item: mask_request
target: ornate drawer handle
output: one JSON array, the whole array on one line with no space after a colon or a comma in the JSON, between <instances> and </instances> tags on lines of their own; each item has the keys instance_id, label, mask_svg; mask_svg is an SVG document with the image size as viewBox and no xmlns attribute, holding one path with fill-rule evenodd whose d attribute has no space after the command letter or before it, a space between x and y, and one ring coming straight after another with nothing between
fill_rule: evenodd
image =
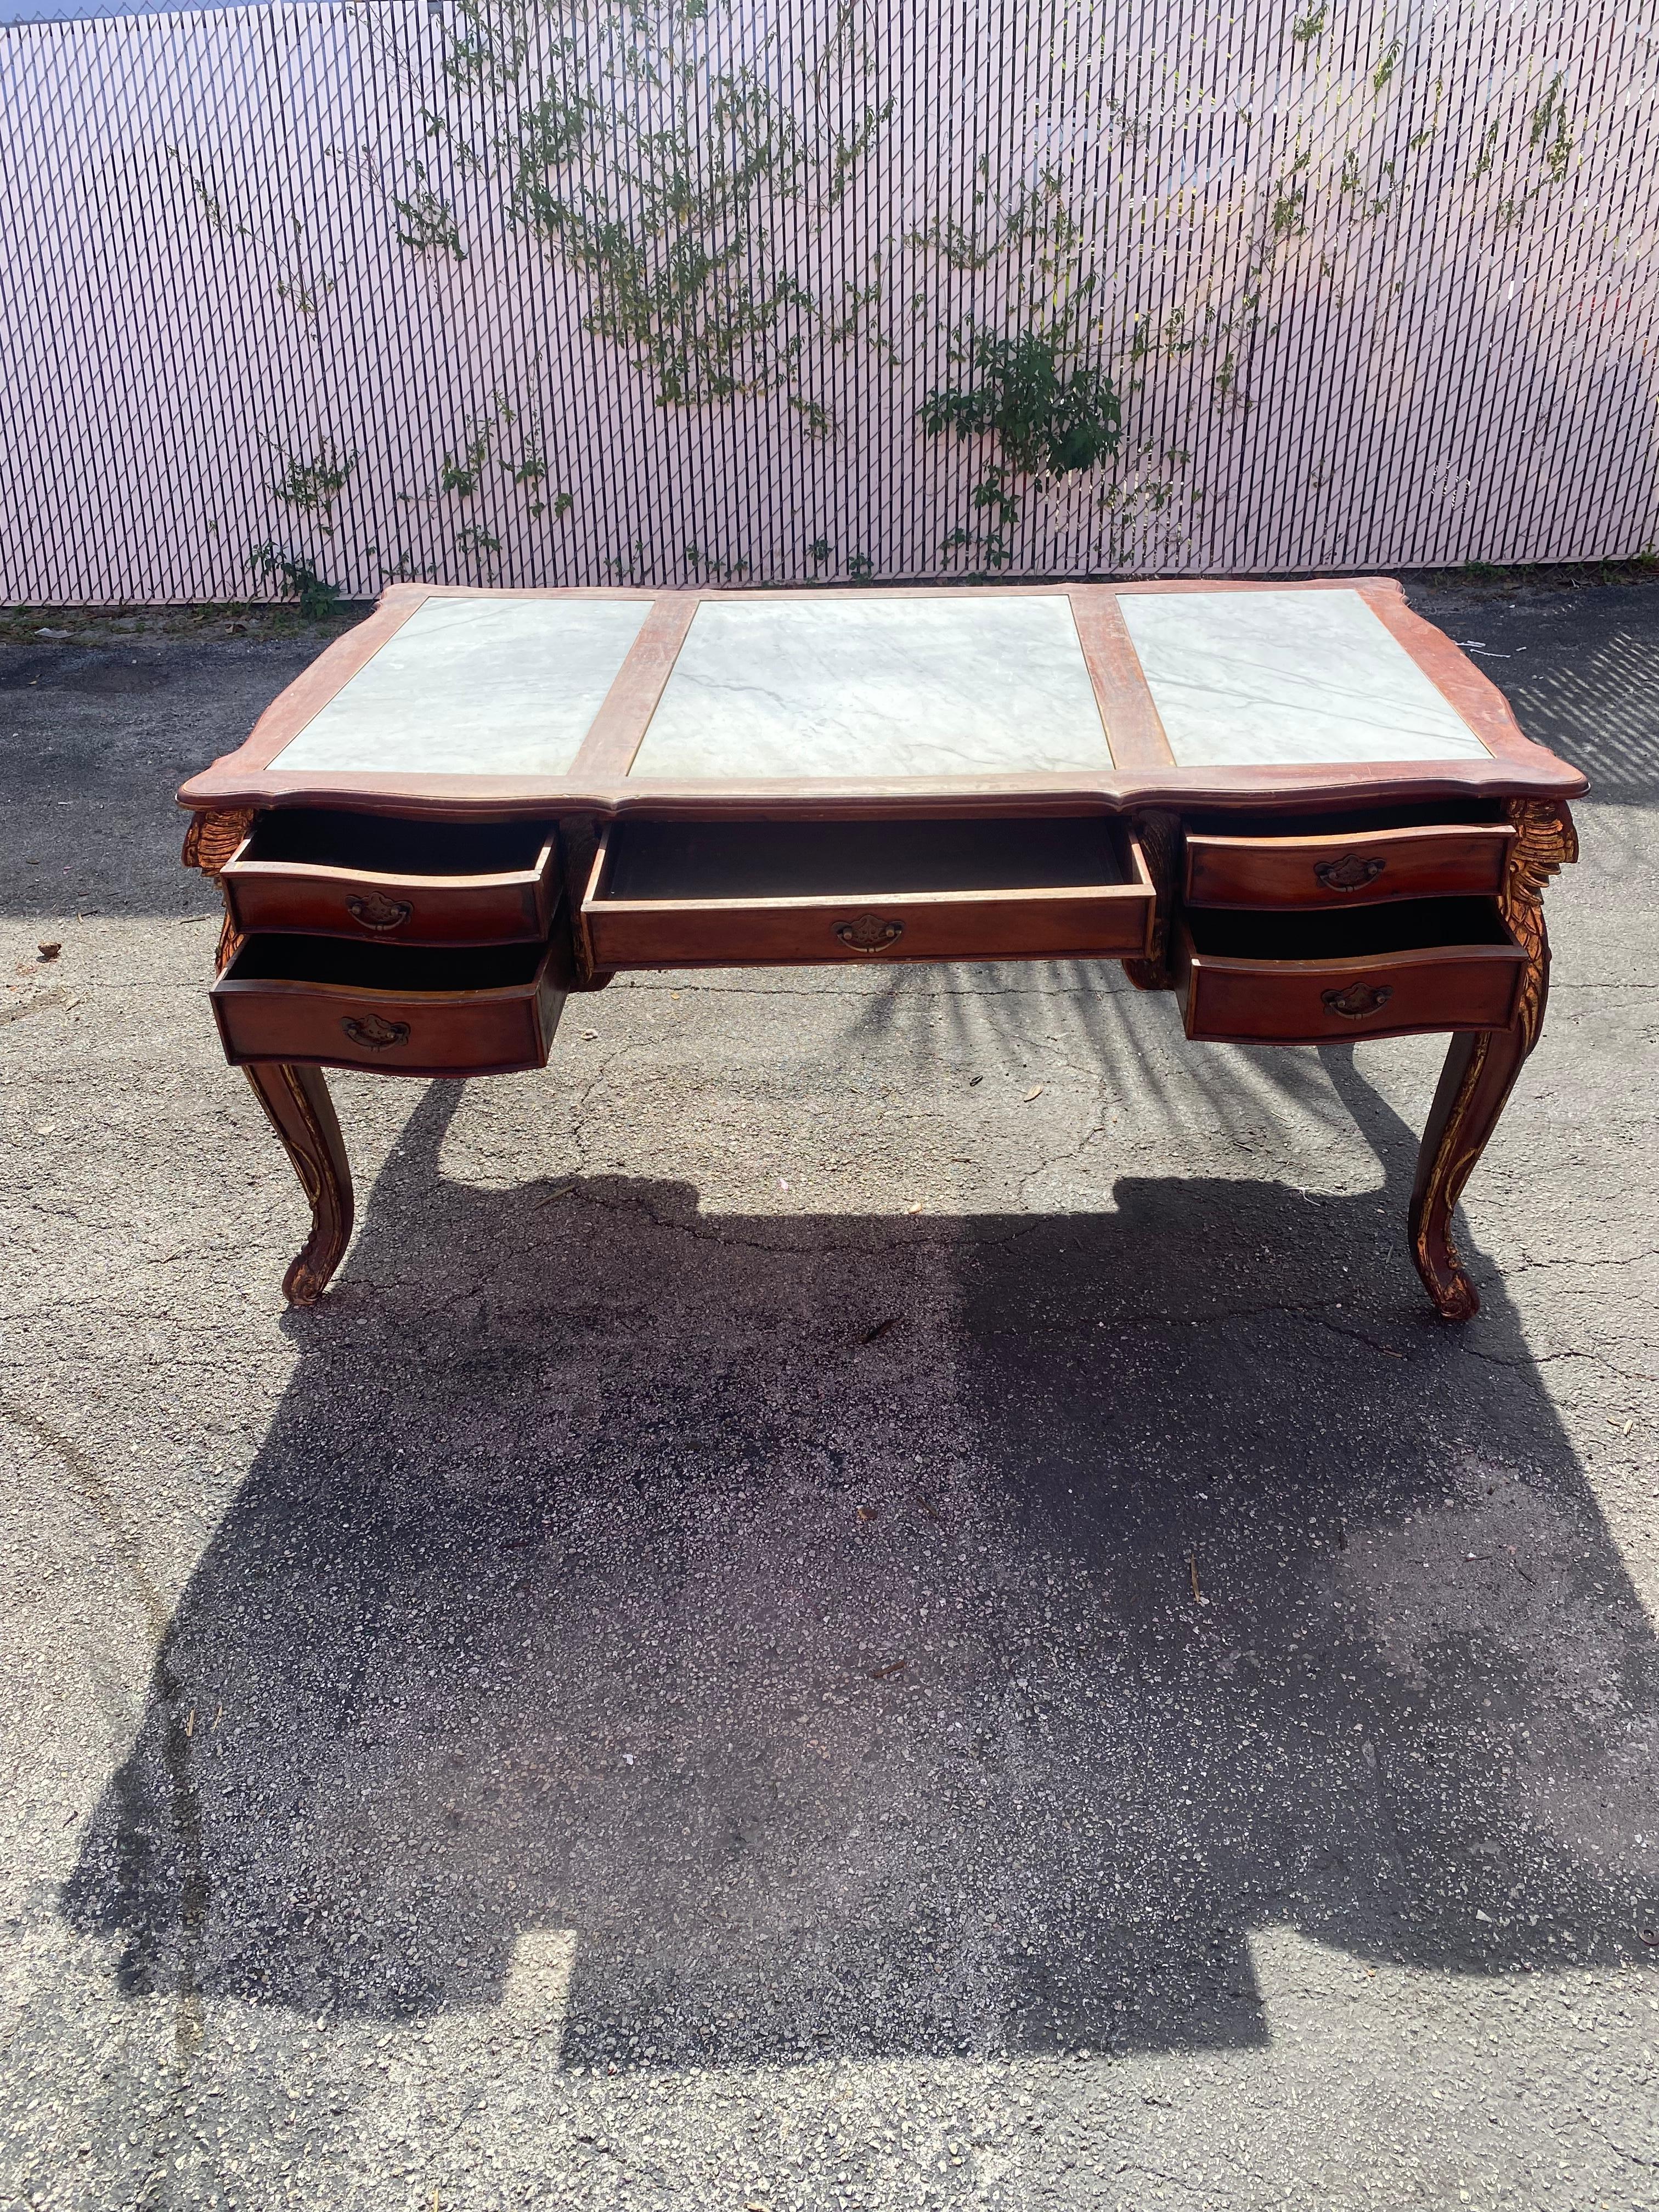
<instances>
[{"instance_id":1,"label":"ornate drawer handle","mask_svg":"<svg viewBox=\"0 0 1659 2212\"><path fill-rule=\"evenodd\" d=\"M371 1014L362 1018L346 1017L340 1024L347 1038L355 1044L374 1051L407 1042L410 1033L409 1024L388 1022L376 1015Z\"/></svg>"},{"instance_id":2,"label":"ornate drawer handle","mask_svg":"<svg viewBox=\"0 0 1659 2212\"><path fill-rule=\"evenodd\" d=\"M883 949L896 942L903 933L903 924L899 921L884 918L874 913L863 913L848 921L834 925L834 934L844 945L857 951L870 951Z\"/></svg>"},{"instance_id":3,"label":"ornate drawer handle","mask_svg":"<svg viewBox=\"0 0 1659 2212\"><path fill-rule=\"evenodd\" d=\"M1314 871L1317 882L1326 889L1347 891L1368 886L1383 872L1387 864L1385 858L1376 856L1362 858L1358 854L1348 853L1337 859L1316 863Z\"/></svg>"},{"instance_id":4,"label":"ornate drawer handle","mask_svg":"<svg viewBox=\"0 0 1659 2212\"><path fill-rule=\"evenodd\" d=\"M365 895L349 895L345 901L347 910L358 923L366 928L379 933L391 932L409 920L413 909L410 903L392 900L374 891Z\"/></svg>"},{"instance_id":5,"label":"ornate drawer handle","mask_svg":"<svg viewBox=\"0 0 1659 2212\"><path fill-rule=\"evenodd\" d=\"M1392 987L1356 983L1341 990L1328 989L1322 993L1322 1002L1329 1012L1356 1021L1362 1020L1377 1012L1389 1003L1392 996Z\"/></svg>"}]
</instances>

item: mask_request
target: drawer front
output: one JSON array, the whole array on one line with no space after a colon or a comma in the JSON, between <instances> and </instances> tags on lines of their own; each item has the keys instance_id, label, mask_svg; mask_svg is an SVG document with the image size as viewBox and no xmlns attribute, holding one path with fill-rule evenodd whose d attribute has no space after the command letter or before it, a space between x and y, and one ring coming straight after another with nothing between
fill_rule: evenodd
<instances>
[{"instance_id":1,"label":"drawer front","mask_svg":"<svg viewBox=\"0 0 1659 2212\"><path fill-rule=\"evenodd\" d=\"M581 924L594 969L709 965L854 963L884 960L952 961L1054 957L1139 957L1148 951L1156 896L1138 842L1127 838L1130 882L1015 891L947 891L827 897L717 900L610 899L605 894L607 848L602 842L581 911Z\"/></svg>"},{"instance_id":2,"label":"drawer front","mask_svg":"<svg viewBox=\"0 0 1659 2212\"><path fill-rule=\"evenodd\" d=\"M235 925L242 934L276 931L329 935L368 942L453 946L527 942L545 939L558 886L556 848L550 842L527 870L490 875L398 875L291 861L274 861L234 856L221 875Z\"/></svg>"},{"instance_id":3,"label":"drawer front","mask_svg":"<svg viewBox=\"0 0 1659 2212\"><path fill-rule=\"evenodd\" d=\"M544 1066L564 999L550 952L532 981L505 989L474 991L391 991L271 978L238 980L234 963L210 993L228 1060L276 1060L421 1075L505 1073Z\"/></svg>"},{"instance_id":4,"label":"drawer front","mask_svg":"<svg viewBox=\"0 0 1659 2212\"><path fill-rule=\"evenodd\" d=\"M1496 823L1372 830L1346 836L1231 836L1192 832L1186 840L1185 902L1200 907L1322 908L1369 904L1404 898L1495 895L1501 888L1514 829Z\"/></svg>"},{"instance_id":5,"label":"drawer front","mask_svg":"<svg viewBox=\"0 0 1659 2212\"><path fill-rule=\"evenodd\" d=\"M1443 1030L1507 1028L1513 1018L1525 957L1520 948L1483 945L1437 947L1334 960L1246 959L1196 951L1184 924L1177 933L1177 980L1188 1037L1205 1040L1312 1043Z\"/></svg>"}]
</instances>

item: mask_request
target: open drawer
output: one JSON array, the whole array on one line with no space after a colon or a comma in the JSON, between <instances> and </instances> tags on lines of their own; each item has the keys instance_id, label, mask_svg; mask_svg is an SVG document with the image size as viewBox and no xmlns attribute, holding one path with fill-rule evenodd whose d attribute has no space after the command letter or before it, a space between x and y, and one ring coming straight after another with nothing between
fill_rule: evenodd
<instances>
[{"instance_id":1,"label":"open drawer","mask_svg":"<svg viewBox=\"0 0 1659 2212\"><path fill-rule=\"evenodd\" d=\"M248 938L210 990L228 1059L234 1062L260 1059L343 1066L425 1075L499 1073L544 1066L568 983L564 953L547 944L461 951L352 945L325 938L274 934Z\"/></svg>"},{"instance_id":2,"label":"open drawer","mask_svg":"<svg viewBox=\"0 0 1659 2212\"><path fill-rule=\"evenodd\" d=\"M1412 898L1493 895L1500 891L1515 830L1505 821L1448 818L1449 809L1400 807L1355 822L1354 817L1197 817L1187 823L1184 897L1188 906L1334 908Z\"/></svg>"},{"instance_id":3,"label":"open drawer","mask_svg":"<svg viewBox=\"0 0 1659 2212\"><path fill-rule=\"evenodd\" d=\"M1175 969L1189 1037L1304 1043L1428 1031L1507 1028L1513 1018L1526 955L1511 937L1494 900L1467 897L1378 906L1350 914L1192 913L1183 916L1175 933Z\"/></svg>"},{"instance_id":4,"label":"open drawer","mask_svg":"<svg viewBox=\"0 0 1659 2212\"><path fill-rule=\"evenodd\" d=\"M815 820L749 818L712 820L624 817L609 825L598 849L580 917L594 969L707 965L793 964L888 960L981 960L1057 956L1139 957L1147 951L1156 897L1139 842L1114 818L1097 816Z\"/></svg>"},{"instance_id":5,"label":"open drawer","mask_svg":"<svg viewBox=\"0 0 1659 2212\"><path fill-rule=\"evenodd\" d=\"M558 886L556 836L544 822L469 823L422 822L324 809L274 809L258 813L249 835L221 873L234 924L239 932L295 931L399 945L483 945L545 940Z\"/></svg>"}]
</instances>

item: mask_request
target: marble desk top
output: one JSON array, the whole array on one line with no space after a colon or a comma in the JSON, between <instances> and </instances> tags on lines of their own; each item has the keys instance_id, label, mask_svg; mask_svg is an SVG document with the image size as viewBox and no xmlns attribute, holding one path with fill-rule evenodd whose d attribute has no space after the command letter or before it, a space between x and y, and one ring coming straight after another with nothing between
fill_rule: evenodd
<instances>
[{"instance_id":1,"label":"marble desk top","mask_svg":"<svg viewBox=\"0 0 1659 2212\"><path fill-rule=\"evenodd\" d=\"M1121 593L1118 603L1177 766L1431 761L1486 757L1483 742L1355 590Z\"/></svg>"},{"instance_id":2,"label":"marble desk top","mask_svg":"<svg viewBox=\"0 0 1659 2212\"><path fill-rule=\"evenodd\" d=\"M1375 578L1276 585L1165 582L766 592L614 590L498 591L410 583L390 586L372 617L338 640L266 710L248 741L183 787L181 804L200 808L408 800L413 809L617 811L658 803L809 809L817 795L872 805L977 805L985 793L1132 805L1245 803L1256 793L1306 806L1369 793L1577 792L1584 779L1525 737L1490 678L1409 607L1395 580Z\"/></svg>"},{"instance_id":3,"label":"marble desk top","mask_svg":"<svg viewBox=\"0 0 1659 2212\"><path fill-rule=\"evenodd\" d=\"M699 605L632 764L632 775L671 781L921 777L1110 769L1114 757L1067 598L942 592L936 597L876 593L713 600ZM1117 603L1177 766L1480 758L1482 742L1355 591L1121 592ZM484 598L428 599L271 762L280 770L565 775L649 612L648 599Z\"/></svg>"},{"instance_id":4,"label":"marble desk top","mask_svg":"<svg viewBox=\"0 0 1659 2212\"><path fill-rule=\"evenodd\" d=\"M650 602L638 599L434 597L427 599L273 760L279 770L556 775L565 775L648 614Z\"/></svg>"},{"instance_id":5,"label":"marble desk top","mask_svg":"<svg viewBox=\"0 0 1659 2212\"><path fill-rule=\"evenodd\" d=\"M839 594L817 600L706 601L698 609L633 764L633 775L654 778L927 777L1109 768L1112 757L1068 601L1062 598Z\"/></svg>"}]
</instances>

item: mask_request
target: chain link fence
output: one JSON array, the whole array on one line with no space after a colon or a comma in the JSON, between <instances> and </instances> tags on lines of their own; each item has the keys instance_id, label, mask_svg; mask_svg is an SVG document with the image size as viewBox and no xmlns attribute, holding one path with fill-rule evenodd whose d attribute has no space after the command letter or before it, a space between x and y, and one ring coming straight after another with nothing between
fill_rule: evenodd
<instances>
[{"instance_id":1,"label":"chain link fence","mask_svg":"<svg viewBox=\"0 0 1659 2212\"><path fill-rule=\"evenodd\" d=\"M1629 556L1659 539L1659 30L1618 0L372 0L9 26L0 31L5 420L0 597L16 603L180 602L374 592L397 576L515 586L1348 569Z\"/></svg>"}]
</instances>

